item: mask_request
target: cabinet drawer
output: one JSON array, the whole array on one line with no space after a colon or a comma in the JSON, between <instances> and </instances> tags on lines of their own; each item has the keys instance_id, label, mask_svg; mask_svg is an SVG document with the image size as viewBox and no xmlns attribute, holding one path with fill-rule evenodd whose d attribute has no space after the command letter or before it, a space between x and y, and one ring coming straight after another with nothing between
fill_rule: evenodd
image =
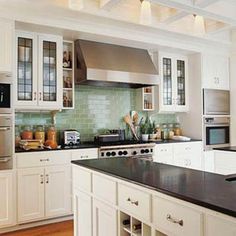
<instances>
[{"instance_id":1,"label":"cabinet drawer","mask_svg":"<svg viewBox=\"0 0 236 236\"><path fill-rule=\"evenodd\" d=\"M71 159L70 157L70 153L67 151L62 151L64 152L58 151L49 151L47 152L46 151L38 153L34 152L26 153L16 154L17 164L17 168L37 167L55 165L60 165L69 164Z\"/></svg>"},{"instance_id":2,"label":"cabinet drawer","mask_svg":"<svg viewBox=\"0 0 236 236\"><path fill-rule=\"evenodd\" d=\"M128 213L130 213L137 217L137 218L147 220L145 221L150 221L151 219L151 195L147 193L137 189L127 186L123 184L119 184L118 189L118 201L119 207L123 208Z\"/></svg>"},{"instance_id":3,"label":"cabinet drawer","mask_svg":"<svg viewBox=\"0 0 236 236\"><path fill-rule=\"evenodd\" d=\"M158 156L164 156L169 155L170 157L173 153L173 148L172 144L159 144L158 146L158 143L155 147L155 155Z\"/></svg>"},{"instance_id":4,"label":"cabinet drawer","mask_svg":"<svg viewBox=\"0 0 236 236\"><path fill-rule=\"evenodd\" d=\"M158 230L162 231L167 234L179 236L187 235L196 236L201 236L203 231L202 218L202 213L177 203L158 197L153 197L153 222L155 226Z\"/></svg>"},{"instance_id":5,"label":"cabinet drawer","mask_svg":"<svg viewBox=\"0 0 236 236\"><path fill-rule=\"evenodd\" d=\"M72 160L90 159L94 159L98 158L98 149L96 148L88 148L86 149L73 150L72 153Z\"/></svg>"},{"instance_id":6,"label":"cabinet drawer","mask_svg":"<svg viewBox=\"0 0 236 236\"><path fill-rule=\"evenodd\" d=\"M73 165L72 173L73 177L73 189L76 189L84 191L90 193L92 189L92 175L89 171Z\"/></svg>"},{"instance_id":7,"label":"cabinet drawer","mask_svg":"<svg viewBox=\"0 0 236 236\"><path fill-rule=\"evenodd\" d=\"M186 143L183 143L173 144L173 148L175 156L177 154L183 154L192 153L196 153L194 152L200 153L202 149L202 143L200 142L190 142Z\"/></svg>"},{"instance_id":8,"label":"cabinet drawer","mask_svg":"<svg viewBox=\"0 0 236 236\"><path fill-rule=\"evenodd\" d=\"M93 192L95 196L101 198L101 199L110 203L116 205L117 199L117 183L113 180L104 176L93 174Z\"/></svg>"}]
</instances>

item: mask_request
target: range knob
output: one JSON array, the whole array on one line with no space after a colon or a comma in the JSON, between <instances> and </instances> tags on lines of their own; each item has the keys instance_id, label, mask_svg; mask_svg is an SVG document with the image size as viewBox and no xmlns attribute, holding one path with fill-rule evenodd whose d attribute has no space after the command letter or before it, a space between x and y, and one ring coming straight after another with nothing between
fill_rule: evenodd
<instances>
[{"instance_id":1,"label":"range knob","mask_svg":"<svg viewBox=\"0 0 236 236\"><path fill-rule=\"evenodd\" d=\"M111 154L113 156L117 155L115 154L117 153L113 151Z\"/></svg>"},{"instance_id":2,"label":"range knob","mask_svg":"<svg viewBox=\"0 0 236 236\"><path fill-rule=\"evenodd\" d=\"M119 156L123 155L123 153L124 152L120 151L118 153Z\"/></svg>"},{"instance_id":3,"label":"range knob","mask_svg":"<svg viewBox=\"0 0 236 236\"><path fill-rule=\"evenodd\" d=\"M123 154L126 155L129 153L126 151L124 151Z\"/></svg>"},{"instance_id":4,"label":"range knob","mask_svg":"<svg viewBox=\"0 0 236 236\"><path fill-rule=\"evenodd\" d=\"M149 153L149 149L145 149L145 153Z\"/></svg>"},{"instance_id":5,"label":"range knob","mask_svg":"<svg viewBox=\"0 0 236 236\"><path fill-rule=\"evenodd\" d=\"M133 155L137 155L137 151L133 151L132 155L133 153Z\"/></svg>"},{"instance_id":6,"label":"range knob","mask_svg":"<svg viewBox=\"0 0 236 236\"><path fill-rule=\"evenodd\" d=\"M109 157L111 154L110 152L107 152L106 155L107 156Z\"/></svg>"},{"instance_id":7,"label":"range knob","mask_svg":"<svg viewBox=\"0 0 236 236\"><path fill-rule=\"evenodd\" d=\"M141 149L141 154L144 154L145 152L145 150L143 149Z\"/></svg>"}]
</instances>

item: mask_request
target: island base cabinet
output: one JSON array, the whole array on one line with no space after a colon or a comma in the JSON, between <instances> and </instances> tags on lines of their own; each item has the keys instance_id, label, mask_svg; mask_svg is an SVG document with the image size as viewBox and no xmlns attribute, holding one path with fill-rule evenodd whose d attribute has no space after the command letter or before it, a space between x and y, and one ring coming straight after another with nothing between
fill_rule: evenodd
<instances>
[{"instance_id":1,"label":"island base cabinet","mask_svg":"<svg viewBox=\"0 0 236 236\"><path fill-rule=\"evenodd\" d=\"M202 222L203 218L202 217L202 213L182 205L176 203L169 200L158 197L153 197L153 222L156 228L160 231L168 235L183 236L187 235L196 236L203 236Z\"/></svg>"},{"instance_id":2,"label":"island base cabinet","mask_svg":"<svg viewBox=\"0 0 236 236\"><path fill-rule=\"evenodd\" d=\"M75 191L77 192L74 192L74 232L75 236L92 236L92 199L89 195L79 191Z\"/></svg>"},{"instance_id":3,"label":"island base cabinet","mask_svg":"<svg viewBox=\"0 0 236 236\"><path fill-rule=\"evenodd\" d=\"M117 236L117 210L106 204L98 200L94 199L93 204L93 236Z\"/></svg>"},{"instance_id":4,"label":"island base cabinet","mask_svg":"<svg viewBox=\"0 0 236 236\"><path fill-rule=\"evenodd\" d=\"M227 219L227 220L222 217L218 216L206 215L205 220L205 236L226 236L235 236L236 234L236 223L234 222Z\"/></svg>"}]
</instances>

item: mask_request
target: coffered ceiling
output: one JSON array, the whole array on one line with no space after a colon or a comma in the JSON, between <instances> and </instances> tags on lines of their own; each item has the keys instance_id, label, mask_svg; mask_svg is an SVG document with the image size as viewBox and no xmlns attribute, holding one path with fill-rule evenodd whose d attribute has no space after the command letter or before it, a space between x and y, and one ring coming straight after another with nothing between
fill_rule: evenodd
<instances>
[{"instance_id":1,"label":"coffered ceiling","mask_svg":"<svg viewBox=\"0 0 236 236\"><path fill-rule=\"evenodd\" d=\"M236 0L150 0L151 4L152 19L152 23L146 27L156 28L173 32L177 32L182 34L191 35L195 34L193 25L194 17L193 15L199 15L204 17L206 30L206 34L197 37L218 38L227 41L229 40L229 32L236 27ZM140 0L71 0L77 3L79 7L70 8L69 5L70 0L7 0L0 0L0 10L4 11L21 11L25 10L24 13L28 11L32 15L34 11L37 15L40 11L52 15L57 13L66 18L75 19L80 17L80 14L84 14L96 16L104 19L120 22L125 22L139 25L141 3Z\"/></svg>"}]
</instances>

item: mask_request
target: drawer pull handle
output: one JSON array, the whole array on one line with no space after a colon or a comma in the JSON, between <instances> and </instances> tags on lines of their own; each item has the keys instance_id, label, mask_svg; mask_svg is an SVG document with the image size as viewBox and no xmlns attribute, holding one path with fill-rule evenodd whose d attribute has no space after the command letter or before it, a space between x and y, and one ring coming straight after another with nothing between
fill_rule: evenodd
<instances>
[{"instance_id":1,"label":"drawer pull handle","mask_svg":"<svg viewBox=\"0 0 236 236\"><path fill-rule=\"evenodd\" d=\"M49 181L49 176L50 175L46 174L46 182L48 185Z\"/></svg>"},{"instance_id":2,"label":"drawer pull handle","mask_svg":"<svg viewBox=\"0 0 236 236\"><path fill-rule=\"evenodd\" d=\"M181 226L183 226L183 220L179 220L172 218L172 217L169 213L166 218L167 220L173 223L178 224Z\"/></svg>"},{"instance_id":3,"label":"drawer pull handle","mask_svg":"<svg viewBox=\"0 0 236 236\"><path fill-rule=\"evenodd\" d=\"M40 184L43 184L44 182L44 176L42 175L40 175Z\"/></svg>"},{"instance_id":4,"label":"drawer pull handle","mask_svg":"<svg viewBox=\"0 0 236 236\"><path fill-rule=\"evenodd\" d=\"M40 162L47 161L49 161L49 159L40 159Z\"/></svg>"},{"instance_id":5,"label":"drawer pull handle","mask_svg":"<svg viewBox=\"0 0 236 236\"><path fill-rule=\"evenodd\" d=\"M87 159L88 157L88 155L84 156L81 156L81 159Z\"/></svg>"},{"instance_id":6,"label":"drawer pull handle","mask_svg":"<svg viewBox=\"0 0 236 236\"><path fill-rule=\"evenodd\" d=\"M128 198L127 201L131 203L132 204L133 204L137 206L139 205L139 202L137 201L131 200L131 198Z\"/></svg>"}]
</instances>

